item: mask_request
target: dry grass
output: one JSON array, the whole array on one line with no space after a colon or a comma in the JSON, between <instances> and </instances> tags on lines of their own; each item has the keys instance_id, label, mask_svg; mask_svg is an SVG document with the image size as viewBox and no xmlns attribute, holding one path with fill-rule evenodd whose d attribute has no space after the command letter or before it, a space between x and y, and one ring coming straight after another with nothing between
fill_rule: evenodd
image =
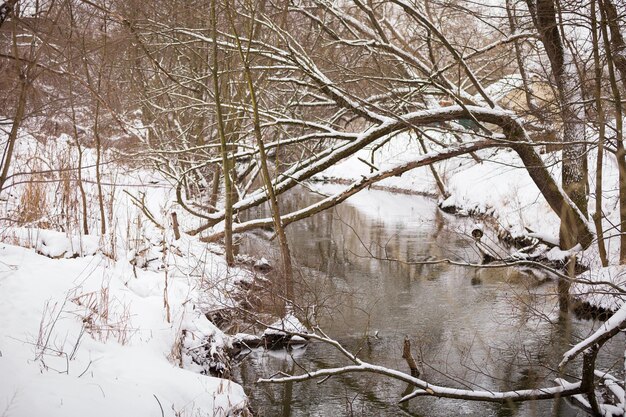
<instances>
[{"instance_id":1,"label":"dry grass","mask_svg":"<svg viewBox=\"0 0 626 417\"><path fill-rule=\"evenodd\" d=\"M21 224L33 225L40 228L49 228L50 224L45 218L46 214L50 211L46 199L46 192L45 185L40 177L41 176L35 176L32 181L27 183L21 196L18 211L18 222Z\"/></svg>"},{"instance_id":2,"label":"dry grass","mask_svg":"<svg viewBox=\"0 0 626 417\"><path fill-rule=\"evenodd\" d=\"M83 325L87 332L95 339L104 342L112 338L122 345L127 344L134 331L130 324L130 309L128 305L110 297L109 286L103 284L99 290L85 293L75 296L70 300L75 304L85 309L82 315Z\"/></svg>"}]
</instances>

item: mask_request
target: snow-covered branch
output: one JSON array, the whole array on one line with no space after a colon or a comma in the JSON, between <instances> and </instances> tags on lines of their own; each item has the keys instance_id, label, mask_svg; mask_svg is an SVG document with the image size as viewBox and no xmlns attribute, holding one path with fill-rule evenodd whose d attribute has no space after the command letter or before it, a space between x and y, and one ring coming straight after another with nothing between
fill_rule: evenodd
<instances>
[{"instance_id":1,"label":"snow-covered branch","mask_svg":"<svg viewBox=\"0 0 626 417\"><path fill-rule=\"evenodd\" d=\"M590 336L580 342L563 354L563 358L558 367L562 368L575 357L587 349L595 345L599 346L614 336L626 327L626 303L605 322Z\"/></svg>"},{"instance_id":2,"label":"snow-covered branch","mask_svg":"<svg viewBox=\"0 0 626 417\"><path fill-rule=\"evenodd\" d=\"M574 395L582 393L580 382L572 383L559 379L556 386L533 389L505 391L494 391L462 389L437 385L390 368L372 364L354 357L355 364L339 367L309 371L302 374L258 379L257 383L283 383L300 382L318 378L325 378L344 374L357 373L366 373L382 375L407 383L418 389L402 398L400 402L407 401L418 396L430 396L475 401L498 402L505 402L510 401L515 402L532 400L549 399ZM335 346L339 346L345 351L337 341L325 336L306 334L307 337Z\"/></svg>"},{"instance_id":3,"label":"snow-covered branch","mask_svg":"<svg viewBox=\"0 0 626 417\"><path fill-rule=\"evenodd\" d=\"M307 207L281 216L281 221L285 226L296 221L300 220L327 209L333 207L349 198L351 196L375 183L387 178L394 176L398 176L413 169L431 164L440 161L486 148L500 146L499 142L486 140L481 142L468 143L448 148L442 151L428 153L417 159L386 170L377 172L364 177L360 180L353 183L344 190ZM266 227L272 224L272 219L268 218L263 218L233 225L233 231L239 233L262 227ZM223 231L219 231L211 234L203 238L204 241L214 241L223 237Z\"/></svg>"}]
</instances>

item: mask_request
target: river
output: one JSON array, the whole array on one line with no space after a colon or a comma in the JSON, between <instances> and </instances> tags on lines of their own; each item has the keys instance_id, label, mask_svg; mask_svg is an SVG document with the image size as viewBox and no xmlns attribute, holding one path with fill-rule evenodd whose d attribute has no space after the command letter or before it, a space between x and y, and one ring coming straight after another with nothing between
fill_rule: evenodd
<instances>
[{"instance_id":1,"label":"river","mask_svg":"<svg viewBox=\"0 0 626 417\"><path fill-rule=\"evenodd\" d=\"M448 265L413 265L381 259L388 258L411 261L433 258L447 258L476 262L479 258L469 234L473 226L473 220L442 213L431 198L366 189L339 206L288 227L288 239L298 267L297 300L328 334L366 361L408 372L408 366L401 356L403 339L409 337L416 357L420 351L424 364L424 380L456 387L490 390L523 389L549 385L556 376L553 369L563 351L588 334L598 323L559 316L554 282L541 274L515 269L478 269ZM348 363L334 347L315 341L303 349L290 352L257 350L243 360L235 375L245 387L256 416L404 416L581 416L586 415L564 401L538 401L504 405L422 397L398 406L398 401L406 391L406 385L381 376L362 374L337 376L327 380L281 385L255 384L256 379L280 372L295 373ZM608 368L620 366L624 340L622 336L605 347L598 363ZM291 210L321 199L314 193L301 189L289 194L282 202L283 210ZM261 239L250 238L243 242L243 250L258 254L270 249ZM335 186L326 186L324 191L331 191Z\"/></svg>"}]
</instances>

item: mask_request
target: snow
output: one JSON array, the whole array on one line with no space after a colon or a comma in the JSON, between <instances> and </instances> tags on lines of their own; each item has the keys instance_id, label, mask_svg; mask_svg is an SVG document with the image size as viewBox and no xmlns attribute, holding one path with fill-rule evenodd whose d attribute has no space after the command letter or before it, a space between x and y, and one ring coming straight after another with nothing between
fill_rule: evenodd
<instances>
[{"instance_id":1,"label":"snow","mask_svg":"<svg viewBox=\"0 0 626 417\"><path fill-rule=\"evenodd\" d=\"M518 156L512 151L502 150L496 153L491 150L477 151L477 156L483 159L480 163L469 157L460 157L435 164L435 168L445 183L449 197L440 201L441 208L454 208L461 214L488 215L495 219L498 226L515 237L527 234L527 228L536 231L541 231L542 236L553 236L550 240L559 235L559 219L553 212L528 174ZM386 169L393 165L415 159L419 155L423 154L415 138L408 134L400 134L374 152L374 164L380 169ZM386 178L376 185L402 191L438 196L439 191L429 167L423 167L408 172L399 177ZM357 158L365 159L371 162L370 150L364 150L334 166L329 168L320 175L316 176L317 180L331 179L355 181L370 173L371 168ZM553 165L552 156L544 156L548 164Z\"/></svg>"},{"instance_id":2,"label":"snow","mask_svg":"<svg viewBox=\"0 0 626 417\"><path fill-rule=\"evenodd\" d=\"M224 415L245 405L245 396L241 387L235 383L195 373L178 367L169 359L180 330L184 329L197 335L220 333L205 317L192 309L191 303L182 304L179 297L187 295L181 283L173 282L168 296L172 310L172 323L167 323L164 316L163 299L162 276L152 271L138 271L138 278L134 278L130 265L125 262L114 262L100 254L74 259L51 259L28 249L5 244L0 246L2 265L0 276L0 316L4 319L0 331L0 374L12 377L0 379L0 408L9 416L69 416L88 415L99 416L122 415L153 416L160 414L159 401L165 414L207 412L211 415Z\"/></svg>"},{"instance_id":3,"label":"snow","mask_svg":"<svg viewBox=\"0 0 626 417\"><path fill-rule=\"evenodd\" d=\"M612 375L606 372L601 371L596 369L594 372L596 377L602 379L603 384L613 395L617 400L618 403L617 406L622 407L622 410L625 403L625 393L624 389L620 385L621 381Z\"/></svg>"},{"instance_id":4,"label":"snow","mask_svg":"<svg viewBox=\"0 0 626 417\"><path fill-rule=\"evenodd\" d=\"M506 97L507 95L523 86L523 81L520 74L517 73L506 76L495 82L489 85L485 90L487 94L497 101L499 101Z\"/></svg>"},{"instance_id":5,"label":"snow","mask_svg":"<svg viewBox=\"0 0 626 417\"><path fill-rule=\"evenodd\" d=\"M218 248L183 233L181 239L175 240L168 220L176 209L182 231L197 227L199 220L185 214L174 203L174 190L170 181L158 172L111 163L107 164L102 177L107 219L106 235L85 234L75 225L82 214L70 208L80 207L77 187L58 189L64 180L25 184L19 172L39 169L36 163L56 171L68 163L74 164L77 151L66 134L56 140L38 141L23 130L16 149L15 180L0 209L5 218L21 219L25 226L3 225L0 241L0 415L9 417L52 416L103 416L122 415L145 416L207 415L216 416L236 415L247 406L247 398L241 386L233 382L201 374L206 371L192 360L189 349L210 341L207 353L211 355L230 345L231 339L206 319L205 311L234 305L232 294L237 291L237 282L251 280L251 273L242 268L228 268ZM88 208L87 224L91 233L98 233L100 229L93 149L83 149L83 180ZM163 225L157 226L148 220L140 207L135 206L124 190L138 197ZM34 215L26 220L29 209Z\"/></svg>"},{"instance_id":6,"label":"snow","mask_svg":"<svg viewBox=\"0 0 626 417\"><path fill-rule=\"evenodd\" d=\"M378 187L404 192L438 196L440 207L451 210L462 215L473 215L488 222L499 235L505 234L514 238L523 236L534 237L558 247L560 221L543 197L515 152L503 149L497 151L483 150L475 153L482 161L478 162L469 156L455 158L434 164L434 168L445 184L446 198L442 197L429 166L409 171L398 177L387 178L377 183ZM327 169L313 178L319 181L332 181L344 184L357 181L370 174L374 170L370 165L382 170L406 161L414 160L424 153L413 133L402 133L383 143L387 138L380 139L354 155ZM618 175L616 160L611 153L604 154L602 210L607 217L602 221L604 229L609 230L619 222L619 197L617 193ZM586 251L562 251L556 247L547 252L548 259L561 261L576 252L580 263L591 269L581 279L605 281L615 275L613 270L607 277L602 271L597 246L593 243ZM607 291L589 291L593 288L578 284L574 286L577 297L594 305L614 311L622 305L624 297L613 294L603 294ZM559 153L547 153L540 155L558 184L561 168ZM613 233L605 241L610 261L619 259L619 236ZM452 141L449 137L435 130L426 130L427 134L445 143ZM513 88L519 80L514 75L502 81ZM589 184L591 190L595 190L595 173L590 169ZM592 192L589 202L590 212L595 209L595 197ZM592 149L588 156L589 162L596 159L596 150ZM335 185L333 192L339 193L346 185ZM592 141L595 134L591 128L587 135Z\"/></svg>"},{"instance_id":7,"label":"snow","mask_svg":"<svg viewBox=\"0 0 626 417\"><path fill-rule=\"evenodd\" d=\"M593 305L611 311L616 311L623 305L626 300L626 294L617 293L608 283L615 285L621 288L626 288L626 265L615 265L602 268L593 268L579 275L577 279L585 282L577 282L572 285L571 289L572 295Z\"/></svg>"},{"instance_id":8,"label":"snow","mask_svg":"<svg viewBox=\"0 0 626 417\"><path fill-rule=\"evenodd\" d=\"M407 134L403 134L398 136L374 153L374 164L380 171L405 162L413 160L415 155L422 154L419 144L415 138ZM373 171L371 167L366 164L361 160L371 161L371 153L376 144L373 144L356 153L354 157L349 158L336 165L332 166L316 177L317 179L334 178L349 180L357 180ZM431 194L435 191L435 182L426 175L412 175L408 173L400 177L387 178L377 184L385 187L419 191ZM427 168L421 168L415 171L426 172Z\"/></svg>"},{"instance_id":9,"label":"snow","mask_svg":"<svg viewBox=\"0 0 626 417\"><path fill-rule=\"evenodd\" d=\"M478 155L490 158L480 163L472 163L464 170L452 174L448 182L448 190L451 195L444 204L453 205L464 212L474 214L486 214L495 218L500 227L504 229L514 237L526 234L526 229L539 230L546 234L558 236L558 229L559 221L524 168L516 154L510 151L501 151L494 155L488 155L484 152Z\"/></svg>"},{"instance_id":10,"label":"snow","mask_svg":"<svg viewBox=\"0 0 626 417\"><path fill-rule=\"evenodd\" d=\"M591 346L599 340L603 338L607 333L621 329L626 321L626 305L622 305L619 310L614 313L608 320L603 323L599 327L593 334L577 344L569 350L563 354L563 358L559 366L561 368L574 357L581 352Z\"/></svg>"},{"instance_id":11,"label":"snow","mask_svg":"<svg viewBox=\"0 0 626 417\"><path fill-rule=\"evenodd\" d=\"M582 251L582 248L580 244L578 244L572 248L568 250L562 250L557 247L550 249L546 254L547 259L553 261L565 262L572 256Z\"/></svg>"},{"instance_id":12,"label":"snow","mask_svg":"<svg viewBox=\"0 0 626 417\"><path fill-rule=\"evenodd\" d=\"M261 257L261 258L255 261L254 266L255 268L259 268L263 269L264 268L270 268L271 266L270 262L264 257Z\"/></svg>"},{"instance_id":13,"label":"snow","mask_svg":"<svg viewBox=\"0 0 626 417\"><path fill-rule=\"evenodd\" d=\"M207 371L188 353L204 346L211 358L232 341L202 314L208 309L233 306L238 281L251 279L247 271L226 266L219 249L185 234L175 242L167 220L176 209L182 230L194 229L202 221L186 214L176 206L172 179L154 171L109 164L102 177L108 229L104 236L84 233L75 227L81 214L67 211L67 199L79 201L77 186L67 190L44 184L63 184L64 178L38 182L21 182L25 174L42 169L61 173L66 166L75 166L77 153L71 137L62 134L57 140L39 141L21 131L9 194L1 210L6 218L19 218L24 227L3 226L0 247L0 372L0 386L0 412L6 416L152 415L230 415L246 408L246 397L240 385L200 373ZM525 235L558 244L559 222L514 152L486 150L475 152L482 163L469 156L455 158L433 165L445 184L445 199L441 196L440 205L463 214L485 216L513 237ZM384 132L399 120L381 118L381 125L352 139L297 175L313 172L342 153L366 144L364 149L317 175L317 179L335 179L351 182L413 160L425 153L414 134L405 133L389 138ZM379 181L378 187L436 196L441 193L428 166ZM610 331L625 319L623 299L611 287L577 283L572 288L576 295L618 313L605 324ZM82 155L82 180L88 205L87 227L93 234L100 229L93 150L85 148ZM624 287L622 267L597 268L597 254L591 249L580 255L592 269L578 278L591 281L605 281ZM263 335L307 334L307 329L292 313L268 326ZM513 75L487 88L487 93L498 100L520 84L519 76ZM607 155L606 190L615 184L617 172L614 160ZM618 200L613 189L603 201L604 213L615 213ZM562 260L580 250L550 249L548 259ZM434 112L460 111L454 107L414 112L406 117L429 118ZM557 179L560 166L555 155L542 155ZM453 138L434 129L425 132L446 144L455 143ZM363 211L372 209L360 194L353 197ZM131 129L138 135L148 134L136 118ZM264 196L261 191L239 202L239 207ZM619 246L610 238L608 245L612 260ZM501 110L475 109L478 113L504 114ZM407 195L392 196L399 207ZM163 224L156 224L146 218L147 211ZM571 356L583 348L586 341L570 350ZM491 398L488 392L471 392L475 395ZM213 227L213 234L223 228L223 222ZM346 187L332 185L333 193ZM255 266L269 265L263 258ZM105 153L105 162L114 159ZM67 177L68 185L77 179ZM41 209L46 216L36 216ZM563 385L554 392L569 388Z\"/></svg>"},{"instance_id":14,"label":"snow","mask_svg":"<svg viewBox=\"0 0 626 417\"><path fill-rule=\"evenodd\" d=\"M69 237L64 233L51 230L33 228L14 227L4 229L1 234L3 242L14 242L16 245L29 248L33 248L38 253L51 258L70 258L82 256L93 255L99 250L99 237L90 235L76 235Z\"/></svg>"},{"instance_id":15,"label":"snow","mask_svg":"<svg viewBox=\"0 0 626 417\"><path fill-rule=\"evenodd\" d=\"M542 241L550 244L555 246L559 246L560 238L558 235L556 236L545 233L539 232L532 232L527 234L529 235L527 236L536 238Z\"/></svg>"},{"instance_id":16,"label":"snow","mask_svg":"<svg viewBox=\"0 0 626 417\"><path fill-rule=\"evenodd\" d=\"M255 342L259 339L258 336L252 334L244 333L237 333L237 334L233 336L233 339L239 342L246 344L253 342Z\"/></svg>"},{"instance_id":17,"label":"snow","mask_svg":"<svg viewBox=\"0 0 626 417\"><path fill-rule=\"evenodd\" d=\"M264 331L263 335L283 335L291 333L307 333L306 325L305 327L293 314L287 314L285 317L279 320L272 324Z\"/></svg>"}]
</instances>

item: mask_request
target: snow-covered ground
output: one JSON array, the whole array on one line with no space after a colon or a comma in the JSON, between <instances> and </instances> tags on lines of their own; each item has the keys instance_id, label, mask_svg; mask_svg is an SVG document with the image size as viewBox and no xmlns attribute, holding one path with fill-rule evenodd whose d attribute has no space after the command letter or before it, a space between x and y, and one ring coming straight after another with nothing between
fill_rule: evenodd
<instances>
[{"instance_id":1,"label":"snow-covered ground","mask_svg":"<svg viewBox=\"0 0 626 417\"><path fill-rule=\"evenodd\" d=\"M23 220L27 228L4 224L0 236L0 417L59 416L107 416L121 415L144 416L227 416L245 413L247 399L241 386L230 381L206 375L206 368L195 362L191 353L200 348L210 356L232 341L210 322L202 312L233 304L232 293L237 291L237 281L251 279L250 271L227 267L218 247L208 246L186 235L175 241L169 223L162 228L150 222L124 191L144 200L147 208L161 219L170 219L174 190L163 177L148 171L111 164L103 171L104 192L108 215L106 235L84 235L78 226L62 232L50 230L64 228L78 212L80 196L74 183L65 189L62 182L19 183L19 176L3 206L3 215ZM19 142L15 172L34 168L55 170L77 155L68 138L42 143L25 134ZM85 149L83 155L85 168L84 175L90 231L99 232L93 150ZM195 224L195 220L180 213L179 219L183 229ZM44 207L50 214L42 220L35 212ZM25 221L29 212L33 214L33 222ZM50 174L43 173L41 179L51 179Z\"/></svg>"},{"instance_id":2,"label":"snow-covered ground","mask_svg":"<svg viewBox=\"0 0 626 417\"><path fill-rule=\"evenodd\" d=\"M603 268L593 268L585 272L577 277L581 282L574 285L572 289L574 296L584 300L594 306L610 311L616 311L623 305L626 300L626 295L618 293L613 285L623 289L626 288L626 267L622 265L614 265Z\"/></svg>"},{"instance_id":3,"label":"snow-covered ground","mask_svg":"<svg viewBox=\"0 0 626 417\"><path fill-rule=\"evenodd\" d=\"M0 276L0 316L3 321L0 332L0 375L0 408L5 416L75 416L84 415L103 416L120 415L151 416L160 415L162 406L165 415L227 415L230 411L245 407L245 396L241 387L229 381L200 374L177 366L181 353L177 347L183 331L195 336L196 344L208 337L220 338L224 336L186 299L194 297L188 285L178 278L170 278L167 294L171 317L168 323L164 306L164 273L138 269L136 278L128 262L114 262L101 254L71 259L50 259L29 249L3 244L0 248L2 262Z\"/></svg>"}]
</instances>

